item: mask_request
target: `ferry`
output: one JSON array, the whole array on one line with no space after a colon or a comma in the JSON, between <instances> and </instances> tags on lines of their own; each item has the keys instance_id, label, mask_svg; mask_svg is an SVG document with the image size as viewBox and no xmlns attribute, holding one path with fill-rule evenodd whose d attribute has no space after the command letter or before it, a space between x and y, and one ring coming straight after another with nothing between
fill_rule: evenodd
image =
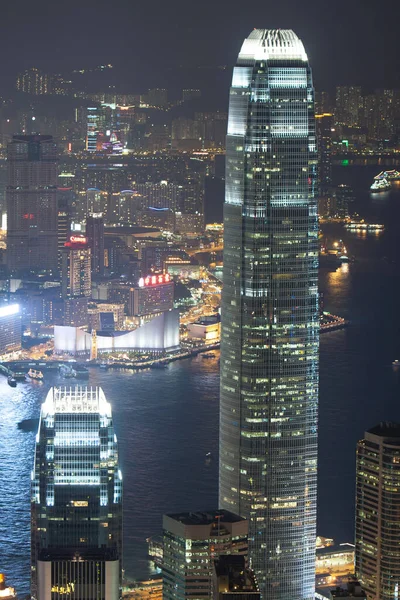
<instances>
[{"instance_id":1,"label":"ferry","mask_svg":"<svg viewBox=\"0 0 400 600\"><path fill-rule=\"evenodd\" d=\"M21 381L25 382L26 380L26 375L25 373L20 371L17 371L13 373L13 378L17 381Z\"/></svg>"},{"instance_id":2,"label":"ferry","mask_svg":"<svg viewBox=\"0 0 400 600\"><path fill-rule=\"evenodd\" d=\"M27 374L29 378L36 380L43 380L43 374L42 372L31 368L28 372Z\"/></svg>"},{"instance_id":3,"label":"ferry","mask_svg":"<svg viewBox=\"0 0 400 600\"><path fill-rule=\"evenodd\" d=\"M17 385L17 381L13 376L9 376L7 379L8 385L10 385L12 387L16 387Z\"/></svg>"},{"instance_id":4,"label":"ferry","mask_svg":"<svg viewBox=\"0 0 400 600\"><path fill-rule=\"evenodd\" d=\"M393 361L392 364L395 367L400 367L400 360L397 359Z\"/></svg>"},{"instance_id":5,"label":"ferry","mask_svg":"<svg viewBox=\"0 0 400 600\"><path fill-rule=\"evenodd\" d=\"M60 364L59 370L60 374L65 378L72 378L76 377L76 372L70 365L66 365L62 364L61 366Z\"/></svg>"},{"instance_id":6,"label":"ferry","mask_svg":"<svg viewBox=\"0 0 400 600\"><path fill-rule=\"evenodd\" d=\"M108 368L108 364L106 363L100 363L99 368L103 370L107 370Z\"/></svg>"},{"instance_id":7,"label":"ferry","mask_svg":"<svg viewBox=\"0 0 400 600\"><path fill-rule=\"evenodd\" d=\"M375 180L383 179L383 178L388 180L391 181L400 180L400 172L396 170L386 170L388 171L383 171L374 177Z\"/></svg>"},{"instance_id":8,"label":"ferry","mask_svg":"<svg viewBox=\"0 0 400 600\"><path fill-rule=\"evenodd\" d=\"M391 185L386 178L382 178L380 179L375 179L371 186L370 187L370 191L373 192L383 192L388 191L391 187Z\"/></svg>"},{"instance_id":9,"label":"ferry","mask_svg":"<svg viewBox=\"0 0 400 600\"><path fill-rule=\"evenodd\" d=\"M360 220L361 221L352 220L344 225L345 228L349 230L365 230L369 231L372 230L377 231L381 230L380 231L384 230L384 225L382 224L371 224L364 222L366 221Z\"/></svg>"}]
</instances>

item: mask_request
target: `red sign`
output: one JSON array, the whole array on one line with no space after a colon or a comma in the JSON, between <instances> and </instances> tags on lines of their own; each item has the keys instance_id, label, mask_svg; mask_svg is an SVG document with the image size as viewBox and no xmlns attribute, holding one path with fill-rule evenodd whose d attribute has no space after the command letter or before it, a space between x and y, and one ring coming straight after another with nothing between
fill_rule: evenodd
<instances>
[{"instance_id":1,"label":"red sign","mask_svg":"<svg viewBox=\"0 0 400 600\"><path fill-rule=\"evenodd\" d=\"M76 236L72 235L71 237L70 235L70 242L73 243L79 243L86 244L87 242L87 238L85 237L80 236Z\"/></svg>"},{"instance_id":2,"label":"red sign","mask_svg":"<svg viewBox=\"0 0 400 600\"><path fill-rule=\"evenodd\" d=\"M138 283L139 287L144 287L168 283L170 282L170 276L167 272L166 274L160 274L156 275L148 276L145 278L140 278Z\"/></svg>"}]
</instances>

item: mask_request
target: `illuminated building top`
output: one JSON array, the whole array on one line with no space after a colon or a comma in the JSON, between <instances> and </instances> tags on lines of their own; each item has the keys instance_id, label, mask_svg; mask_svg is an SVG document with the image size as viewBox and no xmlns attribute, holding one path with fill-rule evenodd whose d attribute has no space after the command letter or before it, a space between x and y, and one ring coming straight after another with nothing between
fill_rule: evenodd
<instances>
[{"instance_id":1,"label":"illuminated building top","mask_svg":"<svg viewBox=\"0 0 400 600\"><path fill-rule=\"evenodd\" d=\"M75 387L51 388L48 393L45 402L42 406L42 416L45 417L59 413L79 413L84 414L97 413L111 418L111 406L106 399L102 388Z\"/></svg>"},{"instance_id":2,"label":"illuminated building top","mask_svg":"<svg viewBox=\"0 0 400 600\"><path fill-rule=\"evenodd\" d=\"M165 274L151 275L144 278L142 276L139 280L138 285L140 287L146 287L151 286L168 283L171 283L171 279L169 274L167 273Z\"/></svg>"},{"instance_id":3,"label":"illuminated building top","mask_svg":"<svg viewBox=\"0 0 400 600\"><path fill-rule=\"evenodd\" d=\"M254 29L249 36L245 39L238 57L238 62L246 61L265 60L296 60L307 61L307 56L302 42L292 30L279 29L275 30L259 29Z\"/></svg>"}]
</instances>

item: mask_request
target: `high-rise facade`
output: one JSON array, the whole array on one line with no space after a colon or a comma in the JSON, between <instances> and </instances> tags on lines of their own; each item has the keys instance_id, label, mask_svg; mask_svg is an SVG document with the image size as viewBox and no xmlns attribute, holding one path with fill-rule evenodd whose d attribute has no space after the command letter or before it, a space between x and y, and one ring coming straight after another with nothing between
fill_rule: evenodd
<instances>
[{"instance_id":1,"label":"high-rise facade","mask_svg":"<svg viewBox=\"0 0 400 600\"><path fill-rule=\"evenodd\" d=\"M104 273L104 220L101 213L96 213L88 216L86 220L86 235L89 247L91 251L91 264L92 274L102 276Z\"/></svg>"},{"instance_id":2,"label":"high-rise facade","mask_svg":"<svg viewBox=\"0 0 400 600\"><path fill-rule=\"evenodd\" d=\"M248 522L239 516L224 510L163 515L163 600L197 600L201 598L207 599L212 598L212 582L214 570L213 561L221 555L231 554L247 556L248 546L247 534L248 530Z\"/></svg>"},{"instance_id":3,"label":"high-rise facade","mask_svg":"<svg viewBox=\"0 0 400 600\"><path fill-rule=\"evenodd\" d=\"M120 599L122 546L122 478L118 463L117 439L114 430L111 407L107 401L101 388L51 388L42 407L36 445L31 487L31 544L32 598L36 600L60 600L68 595L71 600L96 598L100 600L116 600Z\"/></svg>"},{"instance_id":4,"label":"high-rise facade","mask_svg":"<svg viewBox=\"0 0 400 600\"><path fill-rule=\"evenodd\" d=\"M364 438L358 442L356 465L356 541L355 558L356 574L366 594L368 600L392 600L399 597L400 580L400 424L384 422L366 432Z\"/></svg>"},{"instance_id":5,"label":"high-rise facade","mask_svg":"<svg viewBox=\"0 0 400 600\"><path fill-rule=\"evenodd\" d=\"M56 272L58 265L57 244L58 240L57 231L57 179L58 157L56 145L51 135L15 135L7 148L8 182L6 194L7 202L7 264L11 272L17 273L41 271Z\"/></svg>"},{"instance_id":6,"label":"high-rise facade","mask_svg":"<svg viewBox=\"0 0 400 600\"><path fill-rule=\"evenodd\" d=\"M314 596L316 522L318 370L319 332L318 303L318 230L316 195L317 161L312 75L303 45L292 30L254 30L244 42L234 71L230 97L227 144L226 191L224 210L224 264L222 306L219 498L220 506L249 519L249 548L250 566L255 572L262 597L269 600L311 600Z\"/></svg>"},{"instance_id":7,"label":"high-rise facade","mask_svg":"<svg viewBox=\"0 0 400 600\"><path fill-rule=\"evenodd\" d=\"M69 241L65 244L62 256L62 276L61 278L63 298L86 297L91 298L91 250L87 243L87 238L76 235L71 235Z\"/></svg>"}]
</instances>

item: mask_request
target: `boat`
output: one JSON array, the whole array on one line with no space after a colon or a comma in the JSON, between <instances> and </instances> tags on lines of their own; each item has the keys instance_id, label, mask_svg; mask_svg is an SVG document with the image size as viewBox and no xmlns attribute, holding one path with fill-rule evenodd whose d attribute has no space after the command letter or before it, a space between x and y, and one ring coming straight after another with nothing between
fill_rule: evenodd
<instances>
[{"instance_id":1,"label":"boat","mask_svg":"<svg viewBox=\"0 0 400 600\"><path fill-rule=\"evenodd\" d=\"M89 371L86 367L82 366L76 367L75 368L76 377L81 379L85 379L89 378Z\"/></svg>"},{"instance_id":2,"label":"boat","mask_svg":"<svg viewBox=\"0 0 400 600\"><path fill-rule=\"evenodd\" d=\"M400 360L397 359L393 361L392 364L395 367L400 367Z\"/></svg>"},{"instance_id":3,"label":"boat","mask_svg":"<svg viewBox=\"0 0 400 600\"><path fill-rule=\"evenodd\" d=\"M380 230L384 230L384 225L382 224L367 223L363 220L358 221L356 220L351 220L351 221L345 224L344 227L349 230L368 230L366 231L375 230L373 231Z\"/></svg>"},{"instance_id":4,"label":"boat","mask_svg":"<svg viewBox=\"0 0 400 600\"><path fill-rule=\"evenodd\" d=\"M202 358L213 358L215 357L215 353L211 352L206 353L202 354Z\"/></svg>"},{"instance_id":5,"label":"boat","mask_svg":"<svg viewBox=\"0 0 400 600\"><path fill-rule=\"evenodd\" d=\"M371 186L370 187L370 191L375 193L377 192L381 192L388 191L391 187L391 185L386 178L383 178L379 179L375 179Z\"/></svg>"},{"instance_id":6,"label":"boat","mask_svg":"<svg viewBox=\"0 0 400 600\"><path fill-rule=\"evenodd\" d=\"M31 368L28 372L27 374L29 378L36 380L43 380L43 374L42 372Z\"/></svg>"},{"instance_id":7,"label":"boat","mask_svg":"<svg viewBox=\"0 0 400 600\"><path fill-rule=\"evenodd\" d=\"M59 370L60 374L65 378L72 378L76 377L76 371L69 365L62 364L61 366L60 364Z\"/></svg>"},{"instance_id":8,"label":"boat","mask_svg":"<svg viewBox=\"0 0 400 600\"><path fill-rule=\"evenodd\" d=\"M39 422L39 418L31 418L29 419L25 419L19 422L18 421L17 428L21 430L27 432L31 432L35 431L35 433L38 429Z\"/></svg>"},{"instance_id":9,"label":"boat","mask_svg":"<svg viewBox=\"0 0 400 600\"><path fill-rule=\"evenodd\" d=\"M389 170L380 172L380 173L373 178L377 180L384 178L390 181L400 180L400 172L396 170L392 169L394 170Z\"/></svg>"},{"instance_id":10,"label":"boat","mask_svg":"<svg viewBox=\"0 0 400 600\"><path fill-rule=\"evenodd\" d=\"M108 368L108 364L106 363L100 363L99 368L103 370L107 370Z\"/></svg>"},{"instance_id":11,"label":"boat","mask_svg":"<svg viewBox=\"0 0 400 600\"><path fill-rule=\"evenodd\" d=\"M17 371L12 374L13 378L17 381L26 381L26 376L25 372Z\"/></svg>"},{"instance_id":12,"label":"boat","mask_svg":"<svg viewBox=\"0 0 400 600\"><path fill-rule=\"evenodd\" d=\"M8 385L10 385L12 387L16 387L17 385L17 381L14 377L10 375L7 379Z\"/></svg>"}]
</instances>

